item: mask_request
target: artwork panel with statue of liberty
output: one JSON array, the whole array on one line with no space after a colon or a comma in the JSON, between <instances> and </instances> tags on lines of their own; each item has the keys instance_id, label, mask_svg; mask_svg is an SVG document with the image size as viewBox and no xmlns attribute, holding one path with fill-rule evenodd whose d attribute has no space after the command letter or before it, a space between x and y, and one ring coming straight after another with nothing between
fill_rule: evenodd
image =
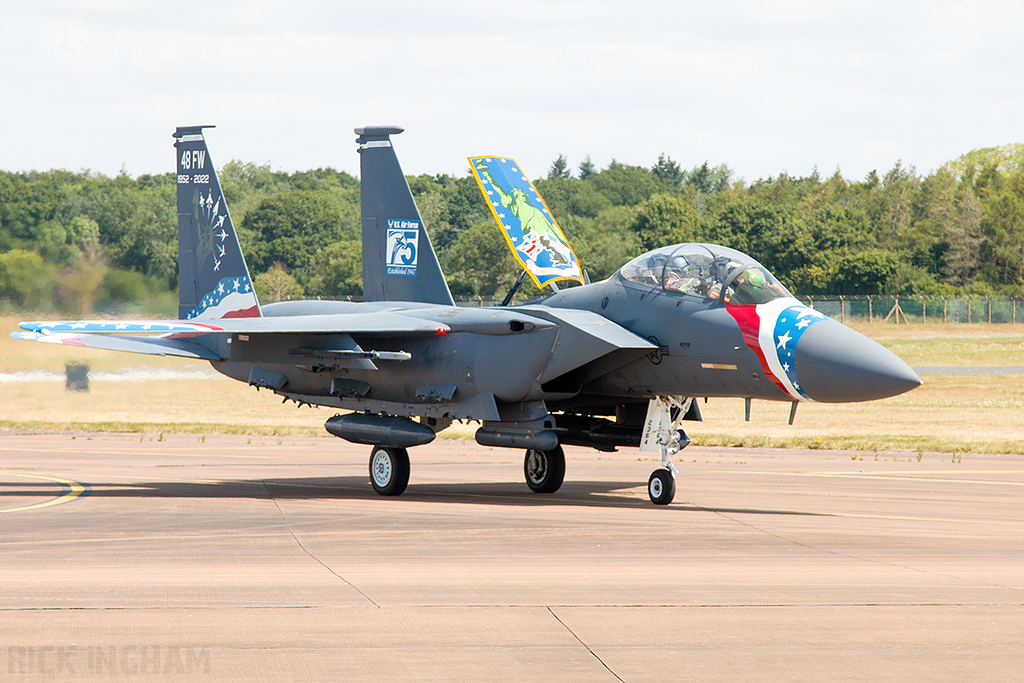
<instances>
[{"instance_id":1,"label":"artwork panel with statue of liberty","mask_svg":"<svg viewBox=\"0 0 1024 683\"><path fill-rule=\"evenodd\" d=\"M506 157L484 156L468 158L479 185L516 258L540 288L556 281L569 279L582 282L582 272L575 254L539 193L514 159Z\"/></svg>"}]
</instances>

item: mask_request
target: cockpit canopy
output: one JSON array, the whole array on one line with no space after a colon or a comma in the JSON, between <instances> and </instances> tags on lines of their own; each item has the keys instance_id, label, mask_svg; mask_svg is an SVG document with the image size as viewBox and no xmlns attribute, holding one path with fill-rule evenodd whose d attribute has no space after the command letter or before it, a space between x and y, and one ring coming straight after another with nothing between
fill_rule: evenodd
<instances>
[{"instance_id":1,"label":"cockpit canopy","mask_svg":"<svg viewBox=\"0 0 1024 683\"><path fill-rule=\"evenodd\" d=\"M626 280L654 288L734 305L762 304L775 299L793 296L774 278L770 272L749 256L729 248L708 244L683 244L666 247L643 254L622 267L618 273Z\"/></svg>"}]
</instances>

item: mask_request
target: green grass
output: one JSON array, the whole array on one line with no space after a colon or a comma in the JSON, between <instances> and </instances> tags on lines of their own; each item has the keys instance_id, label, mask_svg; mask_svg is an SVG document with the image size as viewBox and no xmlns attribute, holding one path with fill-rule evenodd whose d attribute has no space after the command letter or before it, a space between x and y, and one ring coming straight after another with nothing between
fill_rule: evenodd
<instances>
[{"instance_id":1,"label":"green grass","mask_svg":"<svg viewBox=\"0 0 1024 683\"><path fill-rule=\"evenodd\" d=\"M881 343L914 367L945 366L1024 366L1024 337L1009 336L967 340L959 338L903 339L879 339Z\"/></svg>"}]
</instances>

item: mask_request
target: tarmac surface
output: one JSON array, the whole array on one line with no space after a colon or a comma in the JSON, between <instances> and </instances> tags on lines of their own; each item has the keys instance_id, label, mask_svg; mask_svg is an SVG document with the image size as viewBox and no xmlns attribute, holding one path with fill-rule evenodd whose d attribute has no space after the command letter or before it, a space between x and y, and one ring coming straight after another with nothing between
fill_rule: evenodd
<instances>
[{"instance_id":1,"label":"tarmac surface","mask_svg":"<svg viewBox=\"0 0 1024 683\"><path fill-rule=\"evenodd\" d=\"M631 449L612 454L568 448L566 483L555 495L532 494L523 482L522 453L445 439L411 451L413 477L403 497L382 499L371 490L367 469L369 449L330 438L0 434L0 680L589 681L1024 681L1024 459L1018 456L883 454L804 450L709 449L692 446L680 455L676 501L666 509L649 503L645 481L657 464Z\"/></svg>"}]
</instances>

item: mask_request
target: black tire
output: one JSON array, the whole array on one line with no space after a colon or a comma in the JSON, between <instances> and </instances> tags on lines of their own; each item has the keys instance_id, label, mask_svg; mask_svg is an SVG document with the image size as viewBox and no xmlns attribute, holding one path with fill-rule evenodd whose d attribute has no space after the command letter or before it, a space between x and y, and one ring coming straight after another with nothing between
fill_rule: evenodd
<instances>
[{"instance_id":1,"label":"black tire","mask_svg":"<svg viewBox=\"0 0 1024 683\"><path fill-rule=\"evenodd\" d=\"M402 494L407 487L410 474L410 463L407 450L403 448L394 448L378 446L372 450L369 462L369 473L374 490L379 494L385 496L397 496Z\"/></svg>"},{"instance_id":2,"label":"black tire","mask_svg":"<svg viewBox=\"0 0 1024 683\"><path fill-rule=\"evenodd\" d=\"M527 450L524 462L524 472L526 481L530 489L537 493L553 493L559 489L563 482L565 471L565 462L564 453L561 446L557 446L552 451L542 451L534 449Z\"/></svg>"},{"instance_id":3,"label":"black tire","mask_svg":"<svg viewBox=\"0 0 1024 683\"><path fill-rule=\"evenodd\" d=\"M651 501L656 505L667 505L671 503L674 498L675 492L675 481L673 473L667 469L658 469L651 474L648 484L648 491Z\"/></svg>"}]
</instances>

